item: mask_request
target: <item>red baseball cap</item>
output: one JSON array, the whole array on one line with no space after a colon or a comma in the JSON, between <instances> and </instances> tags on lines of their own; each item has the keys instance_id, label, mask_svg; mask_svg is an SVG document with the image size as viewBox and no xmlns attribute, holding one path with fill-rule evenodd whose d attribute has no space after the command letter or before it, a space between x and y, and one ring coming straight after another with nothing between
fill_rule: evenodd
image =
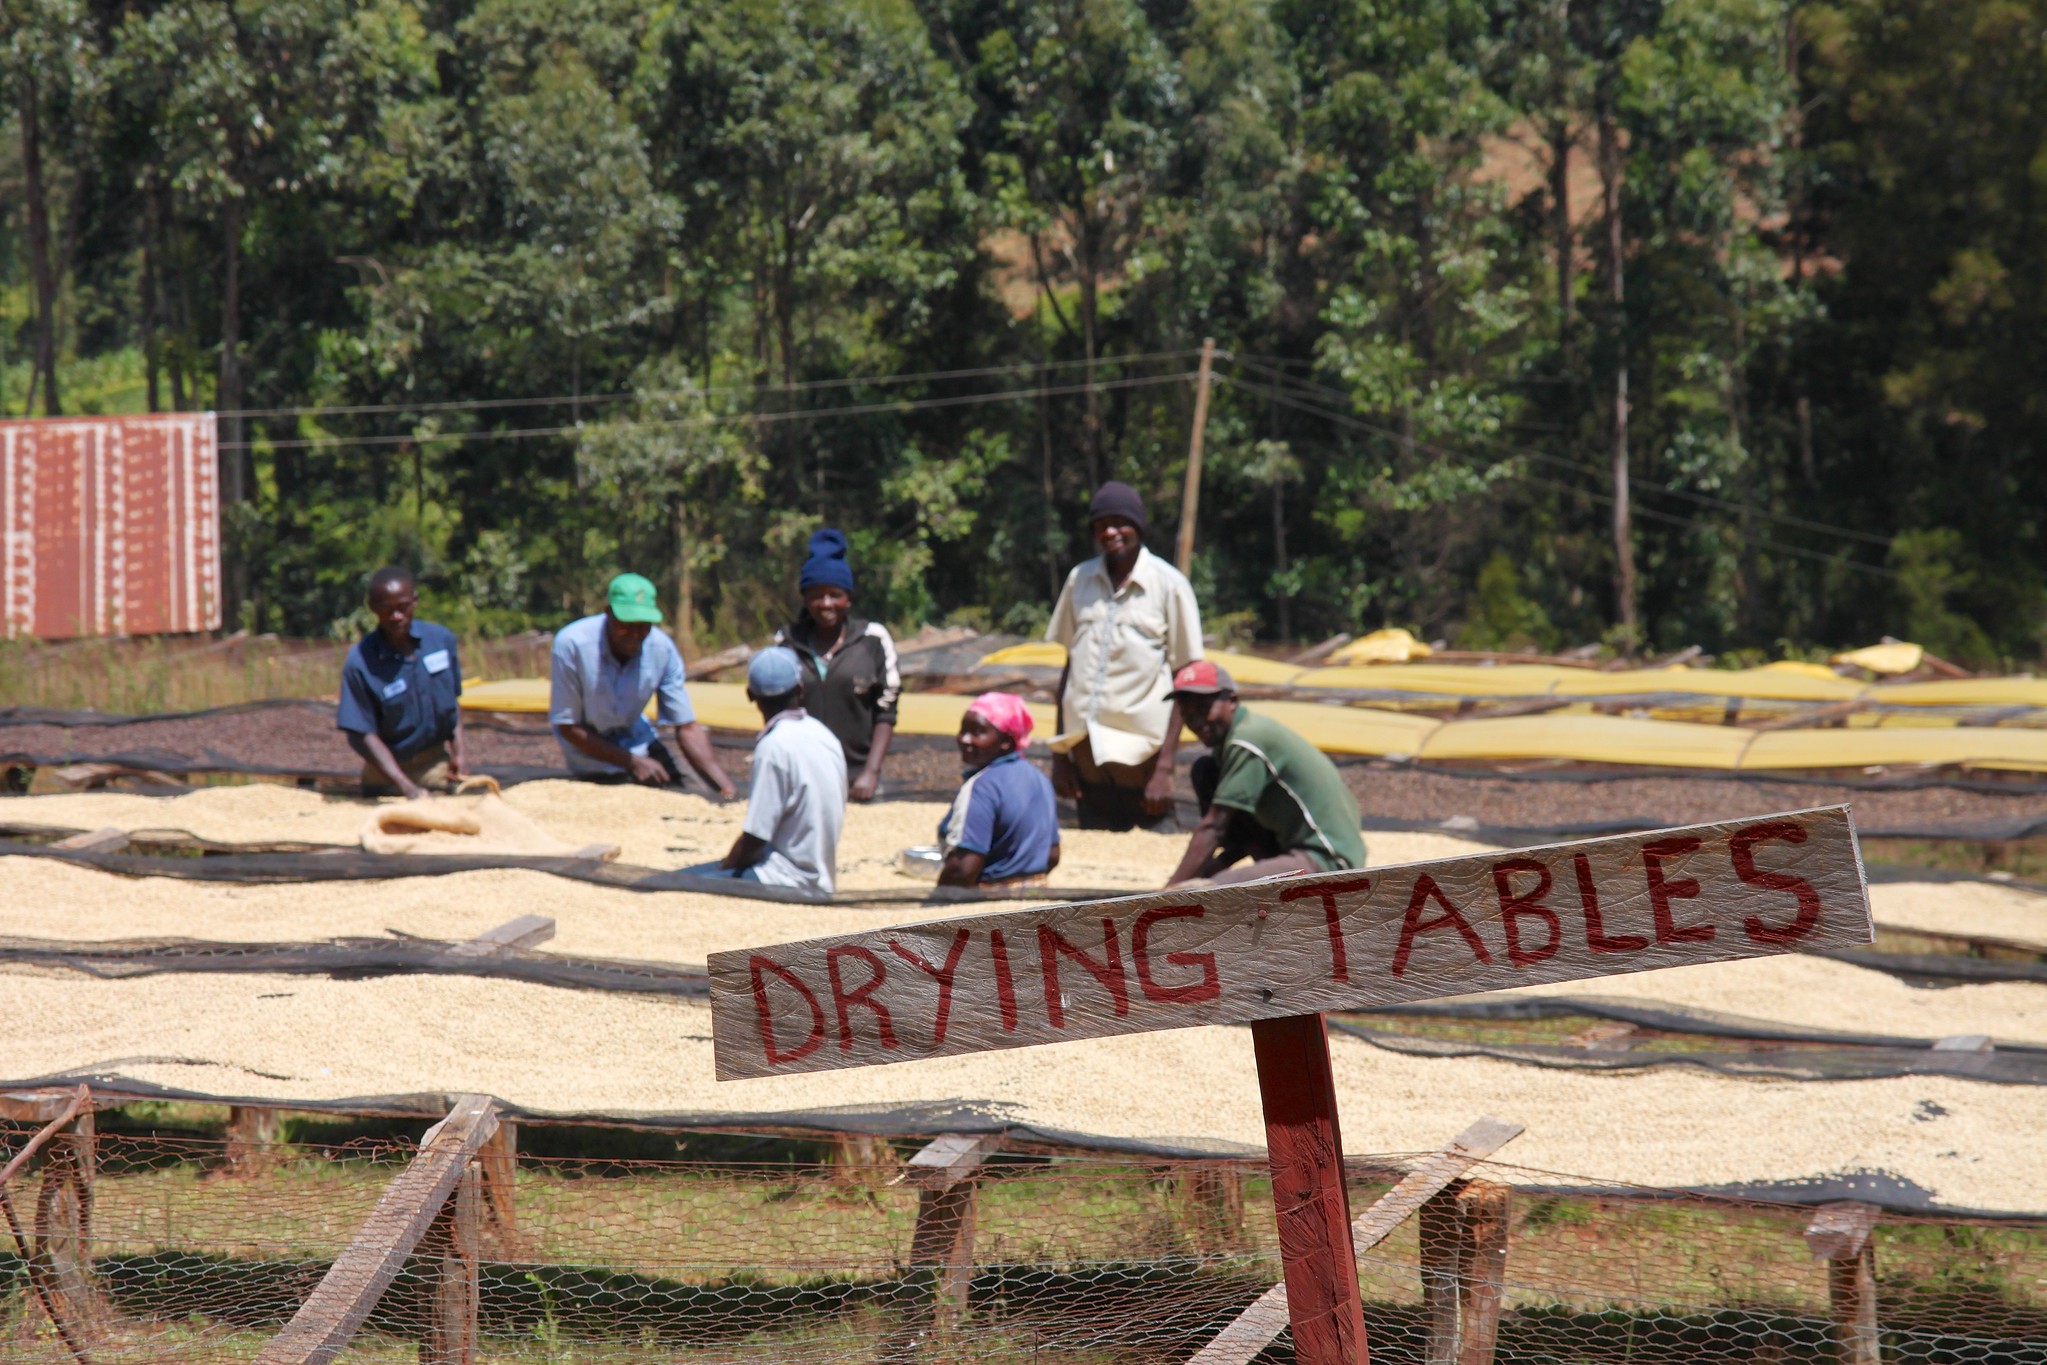
<instances>
[{"instance_id":1,"label":"red baseball cap","mask_svg":"<svg viewBox=\"0 0 2047 1365\"><path fill-rule=\"evenodd\" d=\"M1190 662L1174 675L1171 691L1174 695L1184 694L1201 695L1234 694L1237 690L1231 675L1206 659Z\"/></svg>"}]
</instances>

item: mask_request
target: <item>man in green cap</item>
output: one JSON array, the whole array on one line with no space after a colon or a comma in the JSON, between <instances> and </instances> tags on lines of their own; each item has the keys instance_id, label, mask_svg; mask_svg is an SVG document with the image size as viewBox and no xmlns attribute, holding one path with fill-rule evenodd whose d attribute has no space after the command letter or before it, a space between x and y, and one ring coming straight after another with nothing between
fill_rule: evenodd
<instances>
[{"instance_id":1,"label":"man in green cap","mask_svg":"<svg viewBox=\"0 0 2047 1365\"><path fill-rule=\"evenodd\" d=\"M580 619L557 632L553 643L549 718L556 731L567 766L575 775L597 779L624 777L649 786L682 781L677 762L643 712L649 700L658 697L656 721L673 726L676 746L706 783L725 798L735 795L734 784L718 762L707 731L697 722L687 693L684 663L670 636L659 627L663 619L654 585L642 575L625 573L610 581L607 611Z\"/></svg>"}]
</instances>

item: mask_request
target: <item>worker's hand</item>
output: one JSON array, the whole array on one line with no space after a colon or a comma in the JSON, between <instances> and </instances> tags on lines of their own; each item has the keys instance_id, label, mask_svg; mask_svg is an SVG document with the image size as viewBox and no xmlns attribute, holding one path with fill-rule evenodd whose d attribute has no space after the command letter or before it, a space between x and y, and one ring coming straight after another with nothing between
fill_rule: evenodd
<instances>
[{"instance_id":1,"label":"worker's hand","mask_svg":"<svg viewBox=\"0 0 2047 1365\"><path fill-rule=\"evenodd\" d=\"M731 800L737 797L737 788L728 781L718 788L718 794L721 800Z\"/></svg>"},{"instance_id":2,"label":"worker's hand","mask_svg":"<svg viewBox=\"0 0 2047 1365\"><path fill-rule=\"evenodd\" d=\"M1161 762L1147 781L1143 795L1143 807L1146 814L1154 817L1163 816L1171 811L1173 804L1173 770Z\"/></svg>"},{"instance_id":3,"label":"worker's hand","mask_svg":"<svg viewBox=\"0 0 2047 1365\"><path fill-rule=\"evenodd\" d=\"M637 754L631 756L631 775L634 781L641 784L658 786L667 784L670 780L667 770L660 762L649 755Z\"/></svg>"},{"instance_id":4,"label":"worker's hand","mask_svg":"<svg viewBox=\"0 0 2047 1365\"><path fill-rule=\"evenodd\" d=\"M873 800L876 794L879 781L878 774L864 770L851 783L848 794L850 800L863 803Z\"/></svg>"},{"instance_id":5,"label":"worker's hand","mask_svg":"<svg viewBox=\"0 0 2047 1365\"><path fill-rule=\"evenodd\" d=\"M417 800L429 795L425 788L401 774L399 785L399 791L406 800Z\"/></svg>"},{"instance_id":6,"label":"worker's hand","mask_svg":"<svg viewBox=\"0 0 2047 1365\"><path fill-rule=\"evenodd\" d=\"M460 757L450 756L447 763L447 775L451 783L458 782L469 775Z\"/></svg>"},{"instance_id":7,"label":"worker's hand","mask_svg":"<svg viewBox=\"0 0 2047 1365\"><path fill-rule=\"evenodd\" d=\"M1054 753L1052 760L1051 780L1056 793L1060 796L1078 800L1081 794L1080 785L1076 768L1071 759L1065 753Z\"/></svg>"}]
</instances>

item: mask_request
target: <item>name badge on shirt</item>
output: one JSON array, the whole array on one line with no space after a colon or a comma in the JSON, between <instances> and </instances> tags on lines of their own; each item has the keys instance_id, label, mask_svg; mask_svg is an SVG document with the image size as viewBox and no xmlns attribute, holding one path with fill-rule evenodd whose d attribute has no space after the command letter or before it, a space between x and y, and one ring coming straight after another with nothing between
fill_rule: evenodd
<instances>
[{"instance_id":1,"label":"name badge on shirt","mask_svg":"<svg viewBox=\"0 0 2047 1365\"><path fill-rule=\"evenodd\" d=\"M386 700L391 700L405 693L408 689L407 681L402 677L382 687L381 696Z\"/></svg>"},{"instance_id":2,"label":"name badge on shirt","mask_svg":"<svg viewBox=\"0 0 2047 1365\"><path fill-rule=\"evenodd\" d=\"M447 670L450 665L449 653L445 648L425 654L422 658L422 663L426 671L430 674L438 674Z\"/></svg>"}]
</instances>

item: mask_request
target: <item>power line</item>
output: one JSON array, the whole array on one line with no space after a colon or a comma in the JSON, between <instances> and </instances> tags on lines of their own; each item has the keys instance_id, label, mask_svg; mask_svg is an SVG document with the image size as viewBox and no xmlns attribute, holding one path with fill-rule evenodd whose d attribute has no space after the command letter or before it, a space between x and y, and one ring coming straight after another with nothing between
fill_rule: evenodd
<instances>
[{"instance_id":1,"label":"power line","mask_svg":"<svg viewBox=\"0 0 2047 1365\"><path fill-rule=\"evenodd\" d=\"M764 424L810 418L852 417L885 413L899 413L1186 382L1196 378L1193 371L1183 371L1170 374L942 397L761 413L709 414L673 419L426 434L398 434L355 437L321 437L220 443L223 450L262 448L272 450L361 448L572 436L592 433L738 424Z\"/></svg>"},{"instance_id":2,"label":"power line","mask_svg":"<svg viewBox=\"0 0 2047 1365\"><path fill-rule=\"evenodd\" d=\"M319 415L360 415L554 406L576 403L597 404L708 395L804 392L865 386L881 387L906 383L1071 369L1088 365L1107 366L1186 358L1199 353L1194 349L1081 359L887 375L749 385L723 385L684 390L632 392L497 399L447 400L419 403L307 406L260 409L219 410L217 415L247 418Z\"/></svg>"},{"instance_id":3,"label":"power line","mask_svg":"<svg viewBox=\"0 0 2047 1365\"><path fill-rule=\"evenodd\" d=\"M1631 487L1649 490L1701 505L1763 517L1790 527L1837 536L1887 548L1891 542L1890 537L1767 510L1641 478L1631 478ZM1583 472L1600 472L1597 468L1582 461L1482 436L1480 441L1516 455ZM1264 371L1271 379L1348 403L1350 394L1290 377L1252 361L1250 367ZM1358 419L1347 417L1356 427L1398 438L1391 429ZM1243 387L1255 388L1229 376L1220 376ZM1432 446L1439 453L1458 454Z\"/></svg>"},{"instance_id":4,"label":"power line","mask_svg":"<svg viewBox=\"0 0 2047 1365\"><path fill-rule=\"evenodd\" d=\"M1334 412L1291 397L1276 389L1227 376L1218 376L1249 392L1259 393L1284 406L1340 424L1385 435L1398 435L1345 414ZM1786 544L1748 533L1744 539L1775 552L1809 559L1887 578L1897 578L1896 571L1847 558ZM1611 494L1528 473L1513 476L1519 481L1532 483L1586 496L1609 504L1614 500ZM1634 510L1644 518L1686 527L1712 526L1704 520L1639 507ZM1416 442L1417 448L1455 458L1459 453L1430 443ZM1569 462L1572 468L1585 471L1585 466Z\"/></svg>"}]
</instances>

